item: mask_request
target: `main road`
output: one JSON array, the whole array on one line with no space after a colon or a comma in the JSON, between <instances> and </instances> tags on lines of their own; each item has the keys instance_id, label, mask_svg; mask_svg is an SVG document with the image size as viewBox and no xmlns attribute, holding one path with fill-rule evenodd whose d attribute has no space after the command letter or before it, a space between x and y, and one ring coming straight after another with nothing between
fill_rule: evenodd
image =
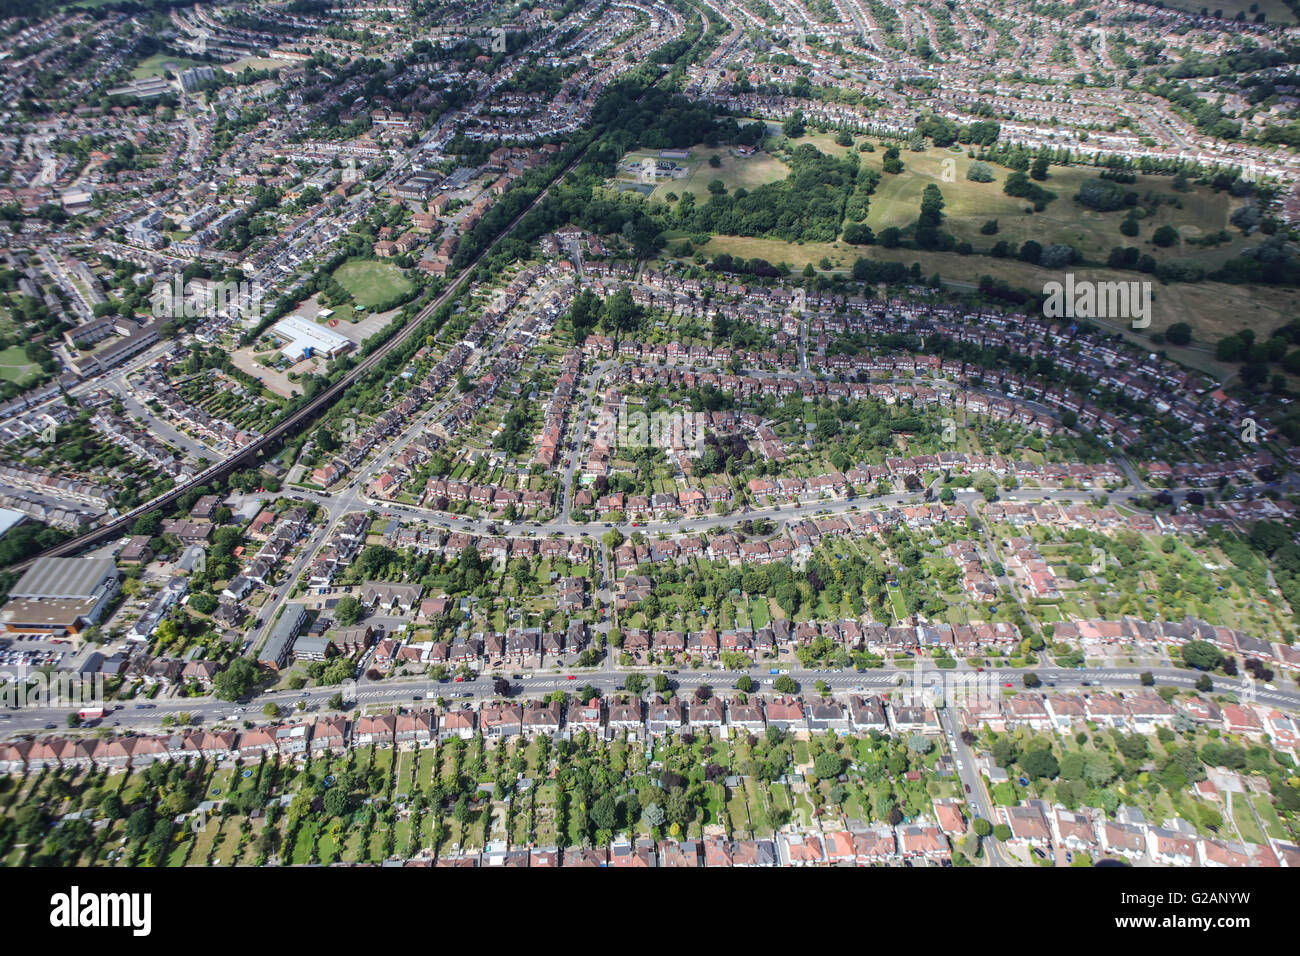
<instances>
[{"instance_id":1,"label":"main road","mask_svg":"<svg viewBox=\"0 0 1300 956\"><path fill-rule=\"evenodd\" d=\"M1036 673L1042 685L1032 692L1057 693L1075 690L1130 690L1143 687L1143 671L1131 665L1073 669L1051 666L1022 669L989 667L979 672L963 665L950 670L938 669L918 660L921 669L887 667L867 670L814 670L763 662L743 671L706 668L673 671L651 668L573 668L565 670L506 667L495 669L510 682L512 695L545 696L557 690L575 691L589 683L604 695L621 689L628 673L665 674L679 695L707 684L721 694L734 693L734 682L745 673L770 694L771 668L787 671L804 694L815 694L814 684L821 680L832 695L893 693L942 700L945 694L959 703L964 694L1000 694L1006 690L1024 691L1023 674ZM163 715L189 714L193 721L208 724L260 717L259 709L270 702L292 713L301 701L309 711L328 712L328 701L343 688L327 687L259 694L240 705L210 697L170 698L137 705L129 702L105 718L105 725L136 731L160 730ZM464 681L436 680L427 677L364 679L349 685L344 711L369 706L410 706L438 699L488 699L496 697L492 673ZM1242 698L1300 713L1300 691L1253 682L1248 678L1213 676L1215 692L1232 692ZM57 729L76 707L8 709L0 729L6 736L39 731L54 723ZM1190 691L1200 676L1198 672L1169 667L1146 668L1158 684Z\"/></svg>"}]
</instances>

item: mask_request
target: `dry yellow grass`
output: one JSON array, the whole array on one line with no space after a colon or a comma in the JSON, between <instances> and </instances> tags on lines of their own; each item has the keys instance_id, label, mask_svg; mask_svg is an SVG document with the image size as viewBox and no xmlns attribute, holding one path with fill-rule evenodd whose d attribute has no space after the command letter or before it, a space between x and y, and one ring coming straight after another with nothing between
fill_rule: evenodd
<instances>
[{"instance_id":1,"label":"dry yellow grass","mask_svg":"<svg viewBox=\"0 0 1300 956\"><path fill-rule=\"evenodd\" d=\"M829 258L836 269L848 269L859 256L885 261L918 262L927 277L937 271L947 283L973 285L985 274L1023 289L1041 289L1046 282L1061 278L1059 270L1050 270L1016 260L899 249L853 246L843 243L799 243L720 235L698 249L708 255L724 252L747 258L762 258L774 263L784 262L797 271L811 262L817 269L823 256ZM1206 282L1154 285L1150 331L1159 331L1180 320L1192 325L1197 342L1210 343L1244 328L1253 328L1259 338L1291 319L1300 305L1300 292L1294 289L1242 286ZM1140 274L1102 268L1074 268L1077 278L1099 281L1131 281L1144 278ZM1200 355L1194 364L1205 366L1205 357ZM1135 340L1147 342L1144 337L1133 334Z\"/></svg>"}]
</instances>

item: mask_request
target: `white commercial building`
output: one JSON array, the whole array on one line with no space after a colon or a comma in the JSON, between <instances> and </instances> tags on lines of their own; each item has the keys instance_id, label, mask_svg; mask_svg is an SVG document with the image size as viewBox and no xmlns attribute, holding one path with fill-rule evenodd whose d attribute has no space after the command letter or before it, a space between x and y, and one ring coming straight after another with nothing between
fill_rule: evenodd
<instances>
[{"instance_id":1,"label":"white commercial building","mask_svg":"<svg viewBox=\"0 0 1300 956\"><path fill-rule=\"evenodd\" d=\"M282 353L292 360L297 361L313 355L332 357L348 350L353 344L350 339L300 315L290 315L272 326L271 332L286 342L281 349Z\"/></svg>"}]
</instances>

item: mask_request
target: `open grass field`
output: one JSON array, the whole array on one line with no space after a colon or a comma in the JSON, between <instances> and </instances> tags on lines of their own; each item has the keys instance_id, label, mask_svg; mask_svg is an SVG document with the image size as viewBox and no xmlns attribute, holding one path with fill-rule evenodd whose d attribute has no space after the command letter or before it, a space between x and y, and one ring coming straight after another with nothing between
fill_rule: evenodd
<instances>
[{"instance_id":1,"label":"open grass field","mask_svg":"<svg viewBox=\"0 0 1300 956\"><path fill-rule=\"evenodd\" d=\"M1127 237L1118 231L1126 210L1102 213L1087 209L1072 199L1084 182L1097 177L1097 170L1087 167L1051 167L1048 178L1042 185L1058 195L1042 212L1033 212L1029 202L1008 196L1001 190L1009 171L993 165L994 182L978 183L965 178L972 161L962 152L933 148L920 153L905 150L901 156L906 168L899 175L884 174L871 200L867 223L878 233L889 225L904 229L915 223L924 189L932 183L940 188L945 202L943 228L958 239L970 242L976 250L987 249L1000 239L1015 247L1030 239L1046 244L1069 243L1088 259L1104 261L1112 247L1134 245L1158 260L1187 257L1212 269L1248 243L1243 239L1209 250L1180 244L1163 250L1148 242L1153 231L1164 224L1175 226L1184 238L1196 238L1228 227L1228 216L1242 201L1201 186L1181 194L1172 188L1172 176L1140 176L1125 189L1161 200L1157 213L1141 221L1139 236ZM859 154L867 168L881 169L883 150ZM999 221L997 235L981 235L980 228L989 218Z\"/></svg>"},{"instance_id":2,"label":"open grass field","mask_svg":"<svg viewBox=\"0 0 1300 956\"><path fill-rule=\"evenodd\" d=\"M344 263L335 270L333 276L353 297L357 304L368 308L386 301L410 288L411 284L396 263L356 259Z\"/></svg>"},{"instance_id":3,"label":"open grass field","mask_svg":"<svg viewBox=\"0 0 1300 956\"><path fill-rule=\"evenodd\" d=\"M22 348L16 346L0 350L0 378L15 382L20 383L39 370L38 366L28 361Z\"/></svg>"},{"instance_id":4,"label":"open grass field","mask_svg":"<svg viewBox=\"0 0 1300 956\"><path fill-rule=\"evenodd\" d=\"M1004 239L1013 249L1030 238L1043 244L1069 243L1091 262L1104 261L1113 246L1134 246L1158 260L1193 260L1209 271L1258 241L1241 237L1228 221L1242 200L1196 185L1186 192L1174 191L1172 176L1141 175L1125 188L1137 193L1142 207L1155 210L1140 220L1140 235L1128 238L1118 230L1126 210L1102 213L1083 207L1072 199L1084 182L1097 176L1097 169L1052 166L1045 186L1058 195L1042 212L1034 212L1028 203L1001 192L1008 170L993 165L994 182L977 183L965 178L972 161L964 151L930 148L923 152L903 151L904 172L884 175L871 199L867 222L876 233L892 225L905 231L915 224L925 186L938 185L945 200L943 229L982 252ZM1157 285L1154 290L1152 324L1147 333L1117 328L1149 348L1146 336L1180 320L1192 324L1197 343L1174 357L1217 375L1232 371L1218 365L1205 345L1247 327L1263 336L1295 315L1295 290L1205 283ZM927 276L937 272L955 288L973 287L984 274L1023 288L1036 289L1059 276L1059 270L1047 270L1012 259L832 243L798 243L739 236L717 236L696 251L764 259L799 270L809 263L820 270L827 259L832 271L848 270L859 256L920 264ZM660 200L669 192L693 192L699 201L708 201L707 182L720 178L730 191L742 185L749 188L780 178L788 168L768 153L742 160L724 149L693 148L686 162L687 176L659 183L652 195ZM1153 231L1165 224L1174 226L1185 240L1227 229L1235 237L1218 247L1200 248L1183 242L1164 249L1149 242ZM1143 274L1096 267L1073 267L1077 277L1099 281L1140 280ZM794 142L809 143L830 154L847 155L851 149L836 145L830 134L812 133ZM857 154L868 167L881 169L883 147L874 152ZM990 218L998 221L997 234L983 235L979 229ZM719 154L722 167L709 167L708 156ZM628 158L658 155L647 151L630 154ZM671 231L670 240L684 237Z\"/></svg>"},{"instance_id":5,"label":"open grass field","mask_svg":"<svg viewBox=\"0 0 1300 956\"><path fill-rule=\"evenodd\" d=\"M1155 284L1153 288L1151 332L1158 332L1179 321L1191 323L1198 345L1183 350L1161 345L1172 357L1222 374L1230 368L1214 362L1212 348L1206 354L1203 343L1213 343L1225 335L1252 327L1260 337L1291 320L1300 301L1300 291L1285 288L1240 286L1212 282ZM1020 288L1036 289L1057 278L1060 273L1016 260L902 249L854 246L843 243L800 243L732 236L717 236L696 250L711 256L724 252L747 258L759 257L774 263L786 262L796 272L811 262L817 269L822 258L828 258L837 270L848 269L859 256L882 261L918 262L927 277L937 271L946 283L957 288L974 288L981 275L989 275ZM1138 273L1102 268L1074 267L1075 278L1099 281L1133 281L1144 277ZM1147 336L1126 326L1114 328L1133 340L1152 347Z\"/></svg>"},{"instance_id":6,"label":"open grass field","mask_svg":"<svg viewBox=\"0 0 1300 956\"><path fill-rule=\"evenodd\" d=\"M686 170L683 178L661 178L649 196L652 200L666 202L666 195L671 192L680 196L691 192L699 203L708 202L708 183L715 179L722 181L729 193L738 188L752 189L758 186L785 178L790 170L782 161L767 153L760 152L750 157L735 156L728 147L711 147L696 145L689 150L689 159L670 159ZM659 159L658 150L632 150L623 157L618 179L622 182L632 182L636 178L634 170L639 167L643 159ZM709 163L712 156L717 156L721 165L713 168Z\"/></svg>"},{"instance_id":7,"label":"open grass field","mask_svg":"<svg viewBox=\"0 0 1300 956\"><path fill-rule=\"evenodd\" d=\"M208 65L201 61L168 54L155 54L142 61L130 72L133 79L139 79L163 75L167 70L173 73L196 66Z\"/></svg>"}]
</instances>

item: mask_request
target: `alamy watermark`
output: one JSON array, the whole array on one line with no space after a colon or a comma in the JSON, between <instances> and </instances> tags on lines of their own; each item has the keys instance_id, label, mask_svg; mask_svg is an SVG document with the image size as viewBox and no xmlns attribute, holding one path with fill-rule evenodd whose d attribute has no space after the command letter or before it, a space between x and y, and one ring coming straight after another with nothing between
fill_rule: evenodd
<instances>
[{"instance_id":1,"label":"alamy watermark","mask_svg":"<svg viewBox=\"0 0 1300 956\"><path fill-rule=\"evenodd\" d=\"M678 412L660 412L648 413L623 406L619 409L616 431L616 446L626 449L653 447L661 448L666 451L683 450L694 456L702 455L704 451L706 428L711 419L706 413Z\"/></svg>"},{"instance_id":2,"label":"alamy watermark","mask_svg":"<svg viewBox=\"0 0 1300 956\"><path fill-rule=\"evenodd\" d=\"M993 703L1001 700L1001 688L997 675L973 670L957 669L926 668L926 659L919 658L909 677L900 673L900 696L904 705L929 707L962 706Z\"/></svg>"},{"instance_id":3,"label":"alamy watermark","mask_svg":"<svg viewBox=\"0 0 1300 956\"><path fill-rule=\"evenodd\" d=\"M0 709L15 709L78 708L83 709L104 708L104 674L99 673L86 678L68 673L47 674L40 671L20 667L14 670L0 671Z\"/></svg>"},{"instance_id":4,"label":"alamy watermark","mask_svg":"<svg viewBox=\"0 0 1300 956\"><path fill-rule=\"evenodd\" d=\"M261 315L264 293L260 283L244 281L239 282L204 279L185 280L181 274L174 274L170 282L162 281L155 284L150 296L152 316L162 319L195 318L214 318L224 315L244 317L256 317Z\"/></svg>"},{"instance_id":5,"label":"alamy watermark","mask_svg":"<svg viewBox=\"0 0 1300 956\"><path fill-rule=\"evenodd\" d=\"M1044 315L1050 318L1085 318L1130 320L1133 329L1148 328L1151 320L1152 285L1150 281L1128 281L1100 282L1089 280L1076 280L1074 273L1066 273L1064 283L1054 281L1046 283L1042 289L1046 298L1043 305Z\"/></svg>"},{"instance_id":6,"label":"alamy watermark","mask_svg":"<svg viewBox=\"0 0 1300 956\"><path fill-rule=\"evenodd\" d=\"M359 182L363 179L365 174L363 169L358 166L355 158L349 157L340 169L339 176L340 183L345 185Z\"/></svg>"},{"instance_id":7,"label":"alamy watermark","mask_svg":"<svg viewBox=\"0 0 1300 956\"><path fill-rule=\"evenodd\" d=\"M947 417L941 420L942 431L941 432L941 441L945 444L952 445L957 443L957 426L955 420L949 417Z\"/></svg>"},{"instance_id":8,"label":"alamy watermark","mask_svg":"<svg viewBox=\"0 0 1300 956\"><path fill-rule=\"evenodd\" d=\"M136 937L150 936L151 930L152 894L147 892L82 892L79 886L73 884L67 893L55 893L50 898L49 924L55 928L127 928Z\"/></svg>"}]
</instances>

